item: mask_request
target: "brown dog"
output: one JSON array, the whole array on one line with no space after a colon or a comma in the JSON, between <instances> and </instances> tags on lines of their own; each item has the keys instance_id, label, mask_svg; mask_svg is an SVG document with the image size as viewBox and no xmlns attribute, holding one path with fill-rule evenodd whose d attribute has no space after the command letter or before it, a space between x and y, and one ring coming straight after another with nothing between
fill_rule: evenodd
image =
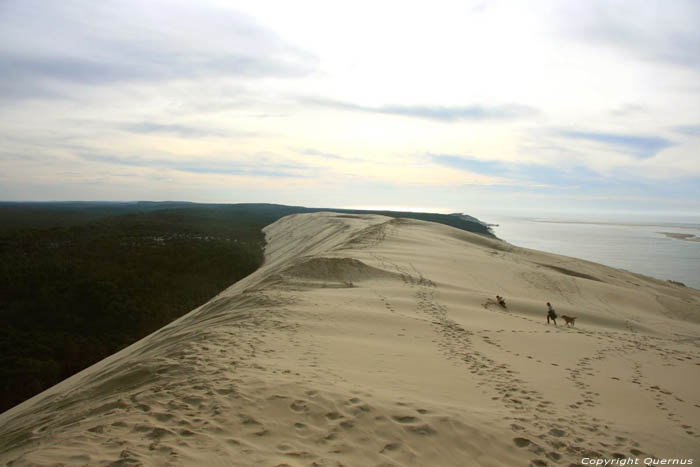
<instances>
[{"instance_id":1,"label":"brown dog","mask_svg":"<svg viewBox=\"0 0 700 467\"><path fill-rule=\"evenodd\" d=\"M577 317L571 317L564 315L562 315L562 317L565 321L566 325L569 326L569 325L574 326L575 322L575 319L576 321Z\"/></svg>"}]
</instances>

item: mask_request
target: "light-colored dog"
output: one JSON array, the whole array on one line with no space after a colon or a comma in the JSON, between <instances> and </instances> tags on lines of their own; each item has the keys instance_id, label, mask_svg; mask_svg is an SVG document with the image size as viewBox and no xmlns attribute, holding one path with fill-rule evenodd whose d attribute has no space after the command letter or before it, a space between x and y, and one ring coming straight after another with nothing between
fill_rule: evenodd
<instances>
[{"instance_id":1,"label":"light-colored dog","mask_svg":"<svg viewBox=\"0 0 700 467\"><path fill-rule=\"evenodd\" d=\"M575 319L576 321L577 317L571 317L564 315L560 316L564 319L567 326L574 326L575 324Z\"/></svg>"}]
</instances>

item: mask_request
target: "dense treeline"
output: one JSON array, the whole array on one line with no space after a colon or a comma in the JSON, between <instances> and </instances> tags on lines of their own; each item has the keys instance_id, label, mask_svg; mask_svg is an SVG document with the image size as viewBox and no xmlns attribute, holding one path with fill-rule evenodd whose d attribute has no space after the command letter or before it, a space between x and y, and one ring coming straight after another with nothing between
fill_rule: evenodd
<instances>
[{"instance_id":1,"label":"dense treeline","mask_svg":"<svg viewBox=\"0 0 700 467\"><path fill-rule=\"evenodd\" d=\"M213 215L205 210L178 210L109 217L83 225L45 229L6 230L0 234L0 412L12 406L124 347L203 303L226 287L254 271L262 263L264 240L261 230L264 219L245 218L236 223L235 215Z\"/></svg>"},{"instance_id":2,"label":"dense treeline","mask_svg":"<svg viewBox=\"0 0 700 467\"><path fill-rule=\"evenodd\" d=\"M143 213L162 210L197 206L192 203L176 202L0 202L0 229L43 228L84 224L102 218L124 214Z\"/></svg>"},{"instance_id":3,"label":"dense treeline","mask_svg":"<svg viewBox=\"0 0 700 467\"><path fill-rule=\"evenodd\" d=\"M288 214L319 210L275 205L202 205L185 203L0 203L0 372L0 412L5 410L126 346L205 302L228 286L257 269L262 264L264 244L263 227ZM404 216L436 221L488 234L480 224L473 225L455 216L404 212ZM393 217L399 214L382 212Z\"/></svg>"}]
</instances>

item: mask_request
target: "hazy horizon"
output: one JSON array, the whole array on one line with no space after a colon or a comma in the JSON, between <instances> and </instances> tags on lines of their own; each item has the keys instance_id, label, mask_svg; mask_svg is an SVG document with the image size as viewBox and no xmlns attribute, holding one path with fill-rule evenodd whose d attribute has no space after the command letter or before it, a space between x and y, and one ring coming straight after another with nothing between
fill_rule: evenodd
<instances>
[{"instance_id":1,"label":"hazy horizon","mask_svg":"<svg viewBox=\"0 0 700 467\"><path fill-rule=\"evenodd\" d=\"M118 201L186 199L195 202L260 202L323 207L384 206L438 212L462 211L474 215L503 211L700 216L700 54L700 4L692 1L590 2L585 1L380 3L361 2L343 6L308 0L289 4L265 0L243 3L166 1L45 2L11 0L0 3L0 198L7 201L101 200Z\"/></svg>"},{"instance_id":2,"label":"hazy horizon","mask_svg":"<svg viewBox=\"0 0 700 467\"><path fill-rule=\"evenodd\" d=\"M494 223L504 219L516 219L546 222L581 223L600 223L622 225L633 225L637 223L642 225L665 224L695 224L700 225L700 213L690 212L658 211L614 211L608 210L574 211L557 209L514 207L473 208L469 210L459 207L411 206L374 204L358 205L289 204L282 202L271 201L261 202L253 200L242 202L203 202L180 199L151 200L147 199L121 200L87 200L67 199L65 200L0 200L0 204L5 203L27 204L36 203L58 204L65 203L93 203L97 204L104 203L181 203L204 204L272 204L292 206L297 206L314 209L326 209L377 211L412 212L447 214L465 214L473 216L486 223Z\"/></svg>"}]
</instances>

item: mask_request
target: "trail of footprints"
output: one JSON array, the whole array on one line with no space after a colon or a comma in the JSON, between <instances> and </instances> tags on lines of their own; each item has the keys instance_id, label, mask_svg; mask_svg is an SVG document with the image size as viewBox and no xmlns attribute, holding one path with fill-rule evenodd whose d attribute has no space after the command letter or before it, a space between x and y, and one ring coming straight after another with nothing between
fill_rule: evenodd
<instances>
[{"instance_id":1,"label":"trail of footprints","mask_svg":"<svg viewBox=\"0 0 700 467\"><path fill-rule=\"evenodd\" d=\"M598 331L597 333L579 329L567 329L568 332L578 332L609 344L596 350L592 357L581 357L573 368L567 368L568 378L574 386L580 390L579 399L571 404L569 408L575 410L595 407L599 403L595 400L600 394L591 390L587 383L588 377L597 376L600 372L592 365L596 361L601 361L612 356L619 356L624 357L642 352L653 352L664 362L664 366L675 367L681 362L695 361L695 365L700 366L700 354L691 352L685 352L669 348L669 341L660 337L648 336L641 336L636 330L633 323L629 320L625 320L626 333ZM646 382L640 363L631 360L630 364L634 375L629 379L630 383L637 385L647 391L654 392L654 397L657 402L656 407L662 412L668 420L677 424L679 430L690 436L700 439L699 431L690 425L683 423L677 414L667 407L670 397L679 402L686 402L677 396L673 395L671 391ZM493 307L498 313L508 314L498 307ZM621 381L620 377L611 375L611 379ZM484 303L484 308L492 311L488 303ZM529 317L513 316L515 317L531 321ZM513 353L506 349L502 349L509 353ZM695 408L700 408L696 403Z\"/></svg>"},{"instance_id":2,"label":"trail of footprints","mask_svg":"<svg viewBox=\"0 0 700 467\"><path fill-rule=\"evenodd\" d=\"M295 325L278 315L286 312L283 303L273 303L266 310L216 328L216 333L205 334L148 364L161 376L157 384L137 391L95 409L100 421L84 427L89 437L102 437L111 450L119 453L114 465L138 464L142 459L139 449L129 446L120 432L139 433L145 450L171 463L181 463L180 450L199 446L208 435L224 438L225 448L211 448L237 451L263 463L273 455L303 460L310 465L327 465L355 449L369 449L389 459L399 459L411 451L407 443L411 436L434 436L440 432L441 418L421 407L398 400L394 410L373 406L370 393L360 393L339 403L314 390L308 390L302 394L277 393L259 376L261 372L270 372L297 382L312 383L313 372L301 375L282 368L263 368L255 361L258 354L274 356L273 346L267 344L282 338L290 339L294 346L304 345L295 336ZM513 445L531 454L531 464L541 466L579 461L583 457L620 457L647 455L634 440L612 434L602 419L582 417L580 409L596 405L596 395L586 383L586 377L595 374L594 362L632 349L657 352L670 364L698 357L675 350L664 349L657 341L644 342L621 340L613 333L604 336L612 344L599 350L591 357L581 358L567 376L581 392L581 402L570 408L571 415L557 416L552 403L540 392L530 388L509 365L495 360L476 349L476 341L509 352L499 344L494 332L471 332L448 318L447 309L437 301L435 288L428 280L408 282L415 291L418 309L429 317L440 339L436 342L448 358L474 375L478 385L508 410ZM664 386L646 384L641 366L633 367L631 382L652 393L658 409L681 427L688 436L698 437L697 430L681 421L668 407L668 400L681 400ZM298 436L297 440L270 442L278 429L278 420L258 420L249 414L272 405L291 414L285 418ZM315 368L314 349L306 352L309 368ZM396 312L386 297L380 296L389 311ZM232 430L231 412L237 413L236 428ZM141 417L121 417L126 413L140 413ZM597 445L590 445L591 434L595 435Z\"/></svg>"},{"instance_id":3,"label":"trail of footprints","mask_svg":"<svg viewBox=\"0 0 700 467\"><path fill-rule=\"evenodd\" d=\"M225 447L222 455L227 456L233 451L249 457L253 462L264 463L277 456L300 460L309 465L338 465L339 459L357 449L370 449L387 459L410 455L410 436L429 437L439 432L441 422L454 423L433 415L429 410L400 401L395 402L395 410L377 407L368 402L372 394L364 392L340 402L326 393L310 390L297 394L271 388L268 382L260 377L261 371L287 376L293 387L313 387L313 373L295 374L287 370L270 366L265 368L256 363L256 355L272 353L268 343L284 337L296 345L295 328L286 328L286 321L274 318L283 308L273 313L260 313L231 327L220 328L217 335L207 335L167 357L177 362L178 376L191 375L184 381L179 377L167 379L159 386L133 394L113 411L140 411L143 415L139 423L117 422L92 426L89 431L95 435L103 435L113 440L129 438L118 435L120 431L140 434L144 445L129 448L125 442L119 448L119 458L113 462L124 464L137 464L143 460L139 451L147 450L170 463L180 463L180 450L200 446L204 437L223 437ZM290 424L297 437L284 439L287 428L279 429L280 419ZM289 412L289 417L265 419L253 414L280 413ZM312 358L306 365L311 368L316 367ZM238 342L233 352L229 342ZM226 358L208 358L209 354ZM253 326L258 334L250 332Z\"/></svg>"},{"instance_id":4,"label":"trail of footprints","mask_svg":"<svg viewBox=\"0 0 700 467\"><path fill-rule=\"evenodd\" d=\"M312 383L313 373L302 375L280 368L265 368L256 363L257 354L274 355L274 347L267 344L283 337L296 346L305 345L295 335L296 325L278 315L287 312L283 304L261 294L261 299L269 305L261 312L246 315L244 319L218 327L215 333L205 334L148 364L162 376L156 384L93 409L101 422L88 425L85 430L89 436L103 437L106 445L119 454L114 465L138 464L142 459L137 449L129 447L120 432L139 433L144 447L169 462L179 463L180 449L199 446L203 436L223 436L226 447L264 462L266 455L273 454L306 461L311 465L325 465L358 447L392 458L410 451L405 435L425 437L439 434L441 422L452 423L456 421L438 417L427 409L398 400L394 410L372 406L370 393L359 393L338 403L317 390L307 390L303 394L275 393L259 376L260 372L270 372L297 382ZM489 332L471 332L448 318L447 309L437 301L435 285L412 266L412 271L402 270L394 264L408 286L414 289L418 309L429 317L440 339L436 342L448 358L474 375L479 386L508 409L514 445L530 453L532 465L543 466L579 460L583 457L620 457L646 455L635 441L609 432L603 420L595 418L582 419L580 409L594 406L598 395L586 384L586 377L596 373L593 362L631 349L657 352L669 366L698 357L676 350L665 349L651 338L646 343L638 339L619 344L619 335L602 333L597 339L607 339L614 344L579 360L568 376L580 393L582 402L571 405L571 415L559 416L543 394L530 388L509 365L497 361L477 350L474 343L478 340L508 353ZM289 413L291 417L283 417L298 435L297 439L268 446L265 441L275 436L279 421L256 419L249 413L271 405ZM657 408L671 420L680 424L680 418L667 407L669 398L680 399L663 386L646 384L641 367L636 365L632 382L653 393ZM372 243L381 241L387 233L385 225L356 240ZM308 368L318 367L317 351L310 349L303 353ZM578 430L585 430L598 436L598 446L590 446ZM692 426L683 423L682 428L688 436L700 437ZM398 313L386 297L378 296L389 312ZM139 423L121 415L135 412L141 414ZM232 430L231 411L237 414L237 428ZM516 318L530 320L526 317L508 314Z\"/></svg>"},{"instance_id":5,"label":"trail of footprints","mask_svg":"<svg viewBox=\"0 0 700 467\"><path fill-rule=\"evenodd\" d=\"M258 395L269 387L261 372L275 374L278 381L290 380L307 384L315 378L313 370L304 375L273 365L263 366L258 363L258 356L263 355L274 360L275 341L289 338L294 346L302 345L296 341L297 325L281 316L289 311L283 303L261 296L260 300L268 300L270 305L251 314L244 311L228 314L231 318L172 346L156 356L141 359L137 365L125 369L120 378L133 378L144 372L159 374L158 378L145 385L135 384L135 389L120 396L79 394L81 398L95 401L92 407L84 405L83 421L62 432L56 442L75 449L68 449L77 453L82 447L81 438L100 439L108 453L116 453L113 465L138 465L147 458L168 464L182 464L181 453L183 449L205 447L226 457L232 448L253 456L259 449L252 440L264 440L273 429L247 414L250 407L261 404ZM226 437L224 448L211 441L236 431L243 433L242 438ZM52 431L52 426L62 421L52 420L47 424L33 427L37 432ZM305 411L304 401L293 401L289 406L293 412ZM231 413L238 413L238 424L232 425ZM84 463L94 463L89 454L84 454ZM32 446L26 454L46 446ZM306 366L313 368L316 363L312 358ZM64 459L70 465L76 458Z\"/></svg>"},{"instance_id":6,"label":"trail of footprints","mask_svg":"<svg viewBox=\"0 0 700 467\"><path fill-rule=\"evenodd\" d=\"M592 360L602 360L610 356L631 355L641 352L653 352L662 359L666 361L665 366L676 366L678 361L697 360L697 356L663 347L663 341L658 344L650 342L660 338L647 337L641 338L634 331L631 335L621 336L615 333L604 333L612 344L608 347L597 350ZM686 402L681 398L676 396L669 390L647 382L639 362L631 362L632 373L629 382L638 386L642 389L652 392L656 401L656 408L662 412L668 420L676 424L682 432L690 436L700 438L693 427L682 422L679 416L667 407L667 402L672 398L678 402ZM581 359L577 366L582 368L587 365L591 359ZM585 382L576 378L576 382L585 386ZM612 379L620 381L620 377L611 377Z\"/></svg>"},{"instance_id":7,"label":"trail of footprints","mask_svg":"<svg viewBox=\"0 0 700 467\"><path fill-rule=\"evenodd\" d=\"M357 395L341 402L339 406L337 401L327 399L325 394L315 390L307 390L300 399L287 395L273 394L259 401L253 401L253 405L275 405L290 412L290 417L284 417L292 426L298 437L276 444L273 448L275 453L286 457L309 460L310 465L341 465L334 461L339 455L350 454L359 446L363 449L370 449L379 454L391 457L400 455L411 447L406 444L406 434L410 436L433 436L438 432L432 421L424 419L432 416L429 410L415 407L408 403L399 401L395 403L396 407L393 413L374 407L359 396L371 398L373 394L356 391ZM265 438L275 435L274 428L243 414L240 422L249 429L243 432L240 437L230 439L231 443L240 447L243 453L252 454L253 444L249 441L251 437Z\"/></svg>"},{"instance_id":8,"label":"trail of footprints","mask_svg":"<svg viewBox=\"0 0 700 467\"><path fill-rule=\"evenodd\" d=\"M595 417L582 417L580 409L596 406L598 393L591 391L585 377L597 375L592 362L606 357L607 353L627 350L620 346L613 346L600 350L592 357L581 358L573 369L568 369L570 381L580 390L580 400L569 407L571 415L558 416L553 407L553 402L546 399L540 392L531 389L508 364L498 362L475 349L473 344L477 338L487 345L493 345L508 353L513 352L503 348L489 335L490 331L473 332L465 329L447 317L447 309L436 300L434 287L423 286L415 293L418 303L418 309L430 316L436 330L443 338L438 343L449 359L457 360L466 365L468 370L479 379L476 384L492 395L492 400L499 400L512 414L511 428L515 435L512 441L515 445L532 453L531 465L544 466L568 461L577 466L582 457L600 458L605 457L622 459L631 456L651 455L642 450L637 442L626 437L614 435L603 420ZM590 445L591 433L596 440L597 445ZM688 433L693 433L690 426L684 426ZM584 437L578 430L584 430L588 432Z\"/></svg>"}]
</instances>

